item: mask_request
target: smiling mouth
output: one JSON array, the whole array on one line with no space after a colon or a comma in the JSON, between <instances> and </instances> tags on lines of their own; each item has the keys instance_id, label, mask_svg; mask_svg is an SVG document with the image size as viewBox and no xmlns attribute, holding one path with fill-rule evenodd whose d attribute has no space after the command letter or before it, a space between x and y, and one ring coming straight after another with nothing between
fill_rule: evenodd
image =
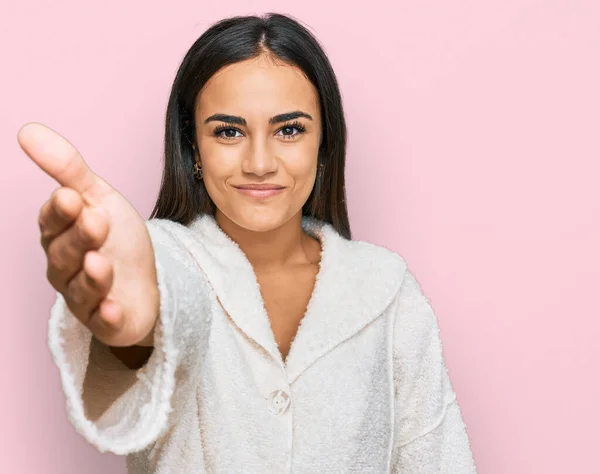
<instances>
[{"instance_id":1,"label":"smiling mouth","mask_svg":"<svg viewBox=\"0 0 600 474\"><path fill-rule=\"evenodd\" d=\"M256 198L265 198L273 196L279 194L286 188L280 185L270 184L248 184L246 185L232 186L244 195Z\"/></svg>"}]
</instances>

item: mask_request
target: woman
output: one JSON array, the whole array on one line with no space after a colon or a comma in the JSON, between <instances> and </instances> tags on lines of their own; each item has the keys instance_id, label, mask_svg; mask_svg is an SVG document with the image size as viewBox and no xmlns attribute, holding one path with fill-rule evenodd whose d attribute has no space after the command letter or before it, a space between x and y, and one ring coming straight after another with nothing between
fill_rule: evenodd
<instances>
[{"instance_id":1,"label":"woman","mask_svg":"<svg viewBox=\"0 0 600 474\"><path fill-rule=\"evenodd\" d=\"M436 317L401 256L374 245L350 240L344 185L346 129L337 81L323 50L307 30L286 15L229 18L213 26L200 37L186 55L174 81L167 111L164 176L152 218L146 222L118 192L92 172L70 142L40 124L28 124L19 131L20 146L43 170L62 184L40 211L41 242L48 255L48 279L58 293L49 324L49 343L62 378L70 419L78 431L99 450L125 455L131 473L326 473L475 473L467 432L445 365Z\"/></svg>"}]
</instances>

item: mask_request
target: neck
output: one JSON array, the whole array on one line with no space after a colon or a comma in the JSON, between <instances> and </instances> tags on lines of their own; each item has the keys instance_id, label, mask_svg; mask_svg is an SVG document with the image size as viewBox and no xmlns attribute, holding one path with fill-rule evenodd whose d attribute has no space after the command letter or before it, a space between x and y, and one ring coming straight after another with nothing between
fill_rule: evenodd
<instances>
[{"instance_id":1,"label":"neck","mask_svg":"<svg viewBox=\"0 0 600 474\"><path fill-rule=\"evenodd\" d=\"M255 270L260 271L276 269L291 263L313 263L314 257L315 239L305 233L302 227L302 216L301 212L276 229L262 232L252 231L239 226L217 210L215 217L219 226L240 248L244 253Z\"/></svg>"}]
</instances>

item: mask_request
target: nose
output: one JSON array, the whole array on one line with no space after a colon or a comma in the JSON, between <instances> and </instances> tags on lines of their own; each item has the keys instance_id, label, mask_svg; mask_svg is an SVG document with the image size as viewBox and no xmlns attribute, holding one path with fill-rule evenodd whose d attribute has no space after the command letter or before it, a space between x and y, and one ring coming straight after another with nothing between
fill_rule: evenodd
<instances>
[{"instance_id":1,"label":"nose","mask_svg":"<svg viewBox=\"0 0 600 474\"><path fill-rule=\"evenodd\" d=\"M242 171L246 174L252 174L261 177L277 171L278 162L266 139L255 139L252 140L242 163Z\"/></svg>"}]
</instances>

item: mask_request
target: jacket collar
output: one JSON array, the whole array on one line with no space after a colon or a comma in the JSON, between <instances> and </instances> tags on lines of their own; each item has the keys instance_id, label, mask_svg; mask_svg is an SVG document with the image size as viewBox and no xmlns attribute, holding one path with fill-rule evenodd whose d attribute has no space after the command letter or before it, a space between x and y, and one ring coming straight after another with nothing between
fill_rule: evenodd
<instances>
[{"instance_id":1,"label":"jacket collar","mask_svg":"<svg viewBox=\"0 0 600 474\"><path fill-rule=\"evenodd\" d=\"M315 361L366 326L385 310L399 290L406 266L401 256L385 248L363 242L346 240L331 225L305 216L302 224L305 231L320 240L322 249L320 266L313 293L285 363L282 360L263 302L256 276L250 263L238 245L221 230L213 216L203 215L196 218L189 226L198 245L187 246L194 255L215 291L223 308L239 329L286 369L290 384Z\"/></svg>"}]
</instances>

